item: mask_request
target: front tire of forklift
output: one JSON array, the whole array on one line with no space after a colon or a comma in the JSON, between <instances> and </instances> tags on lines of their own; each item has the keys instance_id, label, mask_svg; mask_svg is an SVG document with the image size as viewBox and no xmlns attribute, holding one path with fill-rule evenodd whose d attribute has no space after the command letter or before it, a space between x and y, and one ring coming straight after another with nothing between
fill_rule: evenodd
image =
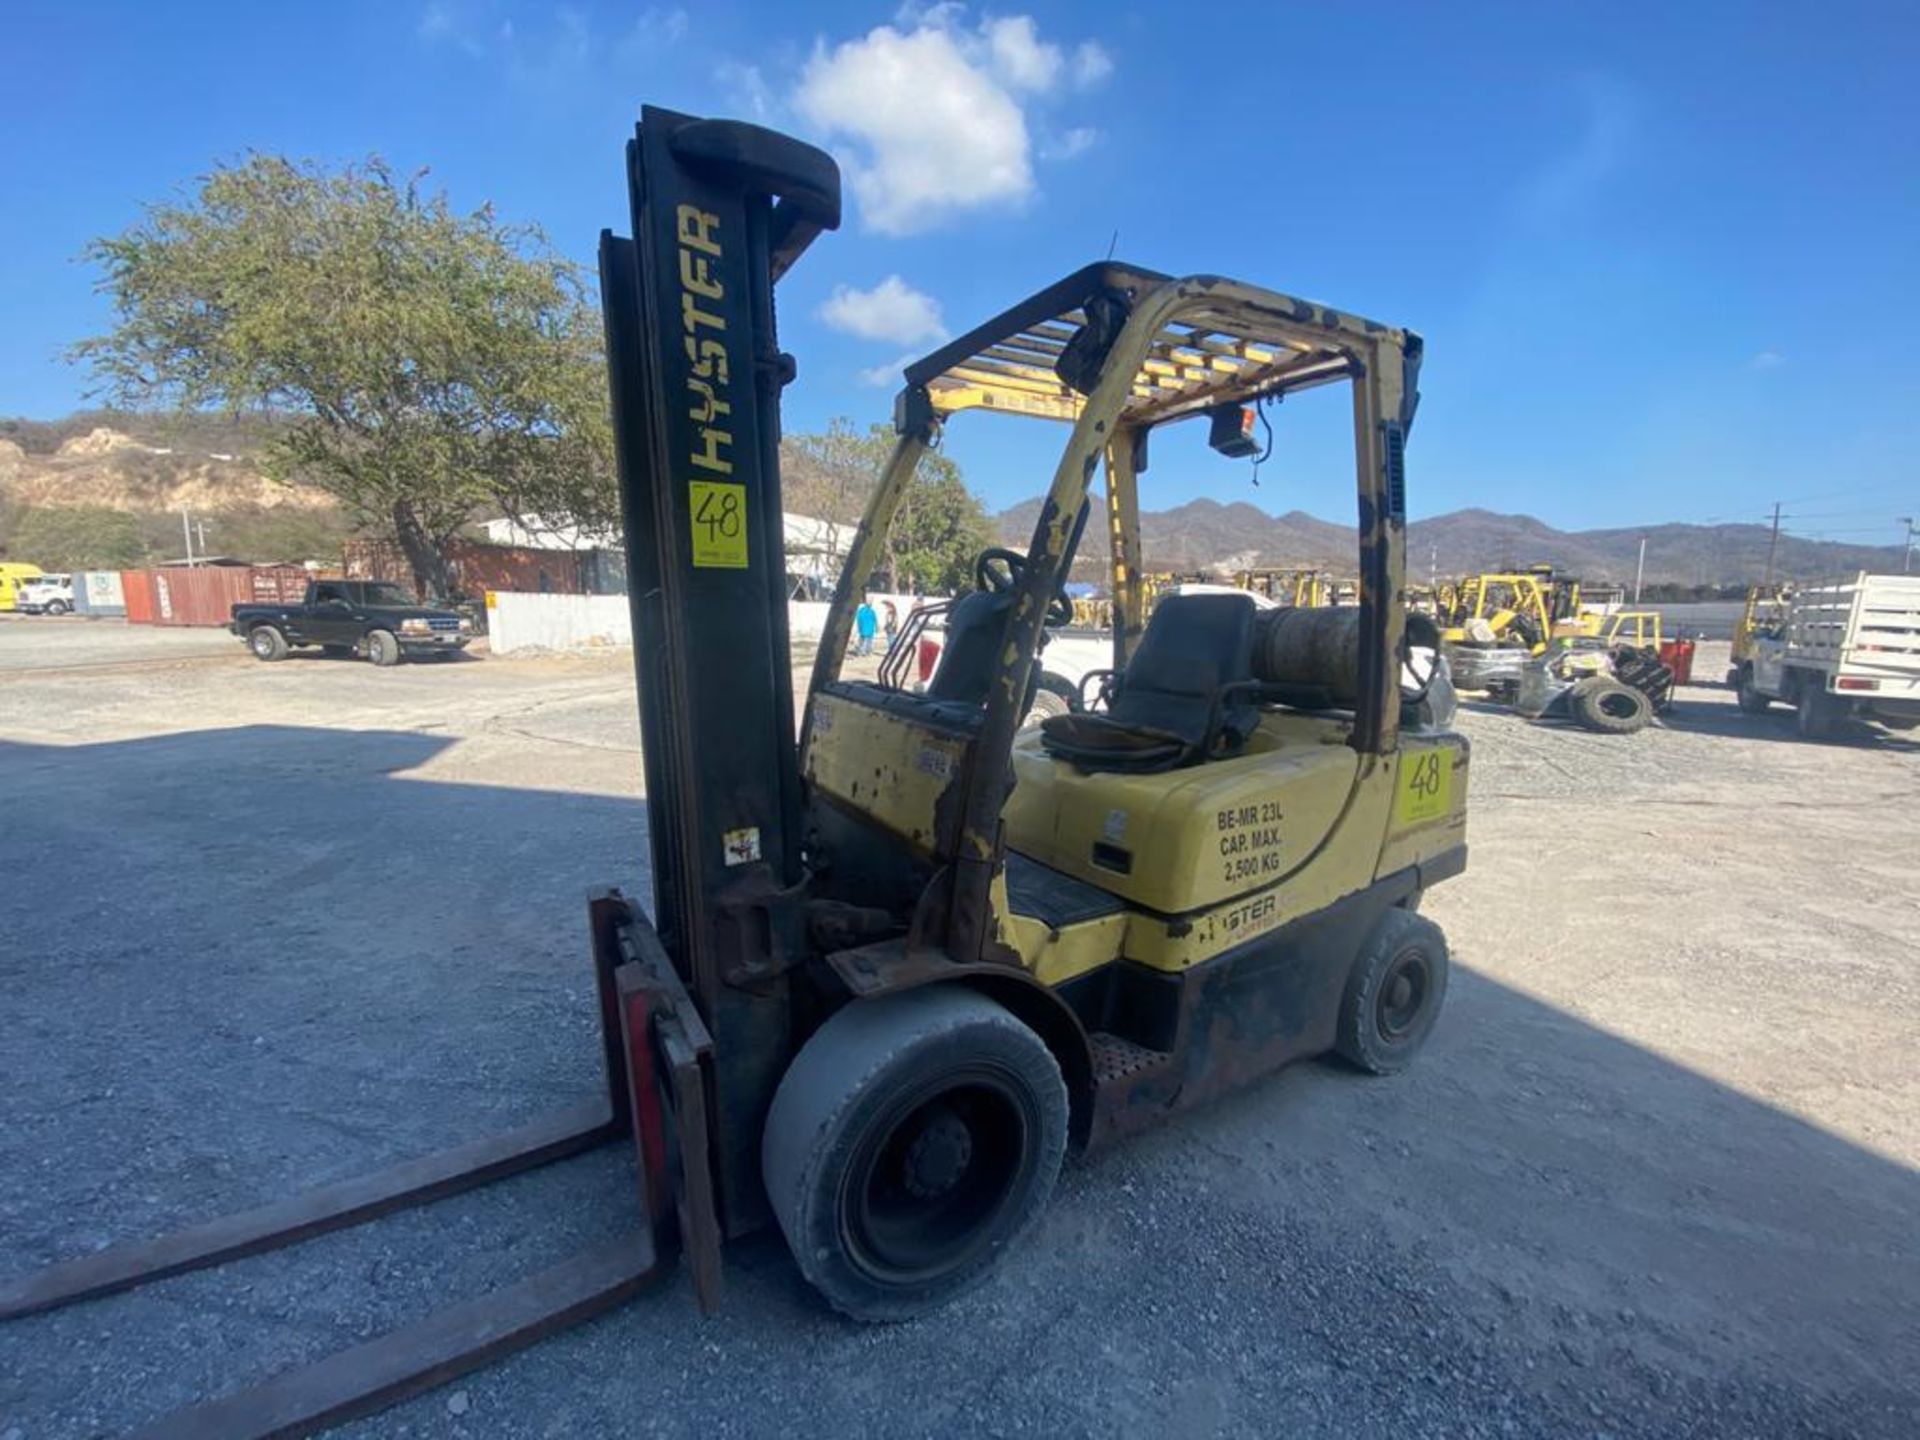
<instances>
[{"instance_id":1,"label":"front tire of forklift","mask_svg":"<svg viewBox=\"0 0 1920 1440\"><path fill-rule=\"evenodd\" d=\"M801 1272L839 1312L864 1321L902 1321L928 1312L981 1281L1045 1210L1064 1155L1069 1125L1068 1094L1055 1058L1036 1034L999 1005L960 986L931 987L845 1006L808 1040L780 1082L762 1136L762 1167L769 1199Z\"/></svg>"},{"instance_id":2,"label":"front tire of forklift","mask_svg":"<svg viewBox=\"0 0 1920 1440\"><path fill-rule=\"evenodd\" d=\"M1765 714L1769 709L1772 701L1755 687L1751 666L1743 665L1738 670L1735 685L1737 706L1742 713L1753 715Z\"/></svg>"},{"instance_id":3,"label":"front tire of forklift","mask_svg":"<svg viewBox=\"0 0 1920 1440\"><path fill-rule=\"evenodd\" d=\"M1445 935L1435 923L1401 907L1387 910L1354 963L1342 1000L1335 1050L1353 1066L1377 1076L1404 1071L1426 1043L1443 1004L1451 968Z\"/></svg>"}]
</instances>

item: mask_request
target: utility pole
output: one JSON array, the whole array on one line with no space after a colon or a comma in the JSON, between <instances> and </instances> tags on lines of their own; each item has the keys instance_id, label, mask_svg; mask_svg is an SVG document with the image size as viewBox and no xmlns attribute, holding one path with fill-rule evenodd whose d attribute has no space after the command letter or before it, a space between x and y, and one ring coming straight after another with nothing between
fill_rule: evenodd
<instances>
[{"instance_id":1,"label":"utility pole","mask_svg":"<svg viewBox=\"0 0 1920 1440\"><path fill-rule=\"evenodd\" d=\"M203 520L195 520L195 529L198 541L200 555L204 559L207 554L207 547Z\"/></svg>"},{"instance_id":2,"label":"utility pole","mask_svg":"<svg viewBox=\"0 0 1920 1440\"><path fill-rule=\"evenodd\" d=\"M1915 517L1897 517L1899 523L1905 524L1906 530L1906 538L1903 554L1902 574L1911 573L1911 566L1915 545L1916 534L1920 532L1920 527L1917 527Z\"/></svg>"},{"instance_id":3,"label":"utility pole","mask_svg":"<svg viewBox=\"0 0 1920 1440\"><path fill-rule=\"evenodd\" d=\"M1633 598L1633 602L1636 607L1640 604L1647 541L1644 535L1639 540L1638 553Z\"/></svg>"},{"instance_id":4,"label":"utility pole","mask_svg":"<svg viewBox=\"0 0 1920 1440\"><path fill-rule=\"evenodd\" d=\"M190 568L194 563L194 541L189 509L183 506L181 511L186 563Z\"/></svg>"},{"instance_id":5,"label":"utility pole","mask_svg":"<svg viewBox=\"0 0 1920 1440\"><path fill-rule=\"evenodd\" d=\"M1772 529L1763 588L1772 588L1781 517L1782 502L1776 501L1773 507L1772 522Z\"/></svg>"}]
</instances>

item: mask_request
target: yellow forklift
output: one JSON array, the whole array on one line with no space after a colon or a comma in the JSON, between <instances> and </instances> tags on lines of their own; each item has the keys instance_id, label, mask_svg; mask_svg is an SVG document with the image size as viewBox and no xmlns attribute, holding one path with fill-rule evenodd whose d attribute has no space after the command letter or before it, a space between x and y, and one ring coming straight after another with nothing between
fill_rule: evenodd
<instances>
[{"instance_id":1,"label":"yellow forklift","mask_svg":"<svg viewBox=\"0 0 1920 1440\"><path fill-rule=\"evenodd\" d=\"M1338 583L1325 571L1309 569L1246 569L1236 573L1233 583L1236 588L1261 595L1281 605L1302 608L1318 608L1338 603Z\"/></svg>"},{"instance_id":2,"label":"yellow forklift","mask_svg":"<svg viewBox=\"0 0 1920 1440\"><path fill-rule=\"evenodd\" d=\"M823 153L766 130L646 109L627 158L635 238L601 237L601 276L634 625L653 880L651 904L603 891L588 906L608 1087L600 1104L161 1239L99 1252L0 1289L0 1314L26 1314L269 1248L520 1171L622 1135L634 1142L639 1222L624 1238L355 1349L182 1413L167 1434L305 1434L426 1388L627 1298L684 1257L703 1309L720 1302L723 1242L775 1224L824 1300L859 1320L922 1315L984 1278L1035 1224L1067 1154L1105 1144L1296 1060L1330 1053L1377 1075L1403 1070L1428 1040L1449 984L1446 939L1417 909L1425 889L1463 871L1469 750L1432 694L1438 631L1404 607L1405 458L1422 346L1417 335L1238 281L1098 262L1036 292L907 368L893 414L898 439L847 557L796 732L783 562L778 401L795 368L774 339L774 285L839 212L837 170ZM1259 611L1246 594L1166 594L1146 617L1136 495L1153 451L1199 443L1241 457L1252 405L1320 385L1344 388L1355 420L1357 606ZM1065 432L1028 546L987 549L945 617L947 643L924 691L839 675L855 612L918 462L949 424L988 416L1054 422ZM1110 537L1111 668L1084 681L1081 708L1022 730L1049 630L1072 616L1062 588L1095 508Z\"/></svg>"},{"instance_id":3,"label":"yellow forklift","mask_svg":"<svg viewBox=\"0 0 1920 1440\"><path fill-rule=\"evenodd\" d=\"M1476 644L1524 645L1533 654L1543 653L1554 637L1591 633L1582 617L1579 582L1558 578L1550 565L1535 565L1524 572L1486 573L1468 576L1454 584L1443 585L1437 593L1444 639L1449 645ZM1487 640L1474 640L1474 621L1484 622Z\"/></svg>"}]
</instances>

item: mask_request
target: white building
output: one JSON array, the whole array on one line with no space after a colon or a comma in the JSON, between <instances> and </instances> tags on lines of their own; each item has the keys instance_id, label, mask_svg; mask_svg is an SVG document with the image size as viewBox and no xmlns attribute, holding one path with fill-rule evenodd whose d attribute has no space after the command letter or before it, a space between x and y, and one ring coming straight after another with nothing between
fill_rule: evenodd
<instances>
[{"instance_id":1,"label":"white building","mask_svg":"<svg viewBox=\"0 0 1920 1440\"><path fill-rule=\"evenodd\" d=\"M838 579L841 563L857 531L857 525L785 512L784 529L785 569L793 599L826 599ZM583 531L575 525L538 516L500 518L484 522L483 528L489 543L552 550L621 549L623 537L616 531Z\"/></svg>"}]
</instances>

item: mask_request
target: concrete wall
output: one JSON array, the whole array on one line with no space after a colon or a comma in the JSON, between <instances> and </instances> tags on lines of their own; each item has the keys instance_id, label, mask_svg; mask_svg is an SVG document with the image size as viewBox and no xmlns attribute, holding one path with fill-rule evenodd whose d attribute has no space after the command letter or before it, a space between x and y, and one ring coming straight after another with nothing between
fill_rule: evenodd
<instances>
[{"instance_id":1,"label":"concrete wall","mask_svg":"<svg viewBox=\"0 0 1920 1440\"><path fill-rule=\"evenodd\" d=\"M817 644L821 636L831 607L829 602L789 601L789 632L791 641Z\"/></svg>"},{"instance_id":2,"label":"concrete wall","mask_svg":"<svg viewBox=\"0 0 1920 1440\"><path fill-rule=\"evenodd\" d=\"M489 644L493 654L528 649L566 650L631 645L631 623L626 595L587 595L491 591L487 592Z\"/></svg>"},{"instance_id":3,"label":"concrete wall","mask_svg":"<svg viewBox=\"0 0 1920 1440\"><path fill-rule=\"evenodd\" d=\"M569 650L631 645L630 615L626 595L543 594L511 591L488 591L489 648L496 654L528 649ZM818 644L830 609L828 602L789 601L789 636L794 643ZM883 612L882 599L894 599L901 622L917 602L910 596L871 596L876 610Z\"/></svg>"}]
</instances>

